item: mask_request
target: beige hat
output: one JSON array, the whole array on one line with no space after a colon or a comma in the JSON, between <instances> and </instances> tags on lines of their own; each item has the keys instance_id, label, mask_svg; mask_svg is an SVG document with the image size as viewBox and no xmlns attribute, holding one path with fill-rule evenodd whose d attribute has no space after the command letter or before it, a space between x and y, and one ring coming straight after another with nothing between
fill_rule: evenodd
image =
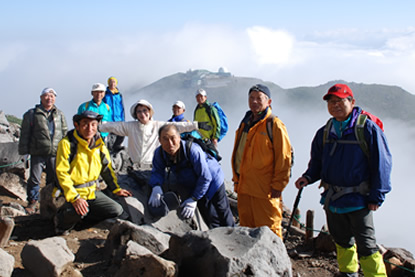
<instances>
[{"instance_id":1,"label":"beige hat","mask_svg":"<svg viewBox=\"0 0 415 277\"><path fill-rule=\"evenodd\" d=\"M53 93L55 96L56 98L57 94L56 91L52 88L48 87L44 89L43 89L40 95L41 96L47 93Z\"/></svg>"},{"instance_id":2,"label":"beige hat","mask_svg":"<svg viewBox=\"0 0 415 277\"><path fill-rule=\"evenodd\" d=\"M98 91L106 91L106 88L104 84L100 83L97 83L93 84L91 92Z\"/></svg>"},{"instance_id":3,"label":"beige hat","mask_svg":"<svg viewBox=\"0 0 415 277\"><path fill-rule=\"evenodd\" d=\"M185 110L185 104L181 101L180 100L176 101L173 105L174 106L172 107L177 106L182 109Z\"/></svg>"},{"instance_id":4,"label":"beige hat","mask_svg":"<svg viewBox=\"0 0 415 277\"><path fill-rule=\"evenodd\" d=\"M150 111L150 120L154 114L154 111L152 106L151 103L146 100L142 99L138 101L131 106L130 111L131 116L135 119L137 119L136 111L136 107L139 105L142 105L147 107Z\"/></svg>"}]
</instances>

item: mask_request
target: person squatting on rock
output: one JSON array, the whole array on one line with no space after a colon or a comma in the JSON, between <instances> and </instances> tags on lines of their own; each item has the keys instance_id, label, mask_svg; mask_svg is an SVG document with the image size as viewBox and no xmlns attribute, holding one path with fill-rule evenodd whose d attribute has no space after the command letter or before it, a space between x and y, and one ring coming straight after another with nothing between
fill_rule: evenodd
<instances>
[{"instance_id":1,"label":"person squatting on rock","mask_svg":"<svg viewBox=\"0 0 415 277\"><path fill-rule=\"evenodd\" d=\"M82 114L84 111L89 110L97 113L103 116L102 121L103 122L113 121L112 111L109 105L102 101L105 95L105 89L106 91L105 85L104 85L100 83L95 83L92 87L91 93L93 97L91 101L86 102L80 105L78 109L78 114ZM102 137L104 141L108 135L109 134L105 132L101 132L101 137Z\"/></svg>"},{"instance_id":2,"label":"person squatting on rock","mask_svg":"<svg viewBox=\"0 0 415 277\"><path fill-rule=\"evenodd\" d=\"M325 126L321 127L317 132L312 142L311 151L311 157L306 171L295 183L296 187L300 188L320 180L322 185L325 189L320 202L324 205L329 230L336 244L338 265L341 276L358 276L359 262L365 276L387 276L383 259L376 244L375 231L373 220L373 212L379 208L385 199L385 194L391 190L390 176L391 172L392 160L387 141L383 131L372 121L368 119L364 125L364 140L368 147L368 153L365 152L358 142L355 126L359 120L362 109L356 106L352 90L346 84L336 84L329 89L323 99L327 101L328 111L332 117L331 122L331 128L327 130Z\"/></svg>"},{"instance_id":3,"label":"person squatting on rock","mask_svg":"<svg viewBox=\"0 0 415 277\"><path fill-rule=\"evenodd\" d=\"M117 182L117 178L113 170L109 152L98 131L98 125L103 116L91 111L85 111L80 114L76 114L73 118L75 129L68 132L67 136L59 143L56 159L56 172L59 185L52 194L56 197L62 192L67 202L59 209L55 218L55 226L57 234L62 234L70 230L80 221L87 221L90 223L96 223L103 220L120 216L123 212L122 206L98 189L99 183L98 178L101 176L107 185L106 190L115 195L124 197L131 196L131 192L120 188Z\"/></svg>"},{"instance_id":4,"label":"person squatting on rock","mask_svg":"<svg viewBox=\"0 0 415 277\"><path fill-rule=\"evenodd\" d=\"M117 86L119 81L114 77L112 76L108 78L108 86L105 92L105 96L102 100L110 107L111 113L111 120L108 121L117 122L121 122L125 121L125 115L123 99L122 95ZM124 140L124 136L119 136L110 132L107 145L108 145L110 153L116 153L122 149L123 149L122 144Z\"/></svg>"},{"instance_id":5,"label":"person squatting on rock","mask_svg":"<svg viewBox=\"0 0 415 277\"><path fill-rule=\"evenodd\" d=\"M282 192L288 183L290 177L291 163L291 145L286 128L280 119L272 115L271 104L271 93L267 86L259 84L250 88L248 94L248 102L250 110L244 116L236 133L231 163L233 171L234 190L238 195L238 211L241 226L254 227L267 226L282 239L282 229L281 225L283 208L282 203Z\"/></svg>"},{"instance_id":6,"label":"person squatting on rock","mask_svg":"<svg viewBox=\"0 0 415 277\"><path fill-rule=\"evenodd\" d=\"M21 134L18 147L20 155L30 154L30 176L27 185L27 198L28 204L25 210L30 214L34 213L39 199L39 192L41 180L41 175L45 167L46 170L46 185L56 183L55 162L58 145L59 141L66 135L67 129L67 125L65 117L62 111L55 106L55 102L57 94L53 88L44 88L40 95L40 104L29 110L24 114L21 129Z\"/></svg>"},{"instance_id":7,"label":"person squatting on rock","mask_svg":"<svg viewBox=\"0 0 415 277\"><path fill-rule=\"evenodd\" d=\"M169 191L175 191L183 201L181 204L181 215L185 220L194 217L196 207L198 208L205 222L209 228L213 228L221 226L234 226L234 221L225 190L224 179L224 174L217 160L206 154L197 143L193 143L187 148L186 141L182 140L178 129L176 125L163 125L159 131L159 139L161 146L156 149L153 160L153 165L150 183L152 190L148 203L150 212L155 210L162 205L166 205L163 196L163 191L162 187ZM173 173L175 178L175 185L170 184L170 176L167 176L167 184L165 184L166 174ZM161 207L162 212L161 217L169 212L163 207Z\"/></svg>"},{"instance_id":8,"label":"person squatting on rock","mask_svg":"<svg viewBox=\"0 0 415 277\"><path fill-rule=\"evenodd\" d=\"M128 136L128 152L134 164L134 169L142 171L146 179L144 182L147 183L151 173L152 161L155 149L159 146L158 133L159 128L167 122L153 120L154 110L152 105L147 101L142 99L133 104L130 109L131 116L137 120L126 122L107 122L99 126L100 131L113 133L120 136ZM172 122L171 124L176 124L180 132L188 132L202 128L209 128L205 122Z\"/></svg>"}]
</instances>

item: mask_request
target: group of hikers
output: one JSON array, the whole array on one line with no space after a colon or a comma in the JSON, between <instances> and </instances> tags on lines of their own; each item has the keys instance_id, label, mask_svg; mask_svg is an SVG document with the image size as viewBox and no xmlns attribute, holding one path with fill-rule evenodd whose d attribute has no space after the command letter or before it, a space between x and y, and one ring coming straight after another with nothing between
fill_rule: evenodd
<instances>
[{"instance_id":1,"label":"group of hikers","mask_svg":"<svg viewBox=\"0 0 415 277\"><path fill-rule=\"evenodd\" d=\"M24 114L19 145L19 154L30 154L30 175L27 186L28 204L26 209L29 214L35 212L38 204L41 173L45 168L47 177L46 184L54 184L53 197L65 197L66 202L58 211L54 219L56 234L62 234L71 230L79 222L85 220L96 222L109 218L128 218L121 205L112 199L111 194L122 197L133 196L130 191L120 188L112 166L110 153L115 153L121 149L124 137L128 137L128 153L136 170L140 170L151 192L146 206L151 214L157 217L165 216L171 210L178 209L180 218L187 219L192 218L198 210L209 229L223 226L234 227L235 223L225 188L223 171L217 157L205 150L204 142L217 151L221 135L220 111L207 100L207 93L203 88L195 91L196 105L193 122L186 120L184 114L186 107L180 99L172 105L173 116L166 122L154 120L153 105L143 98L132 105L129 111L134 121L125 121L123 98L117 87L117 78L109 77L107 86L99 83L92 85L92 100L81 105L73 118L74 130L68 130L64 114L55 106L56 90L47 87L40 94L40 103ZM334 84L324 96L331 119L317 131L312 142L310 162L306 171L294 184L299 189L319 181L324 188L321 199L327 218L328 228L336 244L340 276L358 276L359 262L365 276L386 276L386 270L376 242L372 212L379 208L390 190L391 155L380 120L356 106L352 90L346 84ZM282 217L283 211L282 192L289 182L293 160L293 150L285 125L277 116L273 115L271 91L264 84L257 84L248 89L248 109L236 131L231 161L234 190L237 194L237 206L240 226L253 227L267 226L282 239ZM108 185L104 192L99 189L99 177ZM194 138L193 144L188 137Z\"/></svg>"}]
</instances>

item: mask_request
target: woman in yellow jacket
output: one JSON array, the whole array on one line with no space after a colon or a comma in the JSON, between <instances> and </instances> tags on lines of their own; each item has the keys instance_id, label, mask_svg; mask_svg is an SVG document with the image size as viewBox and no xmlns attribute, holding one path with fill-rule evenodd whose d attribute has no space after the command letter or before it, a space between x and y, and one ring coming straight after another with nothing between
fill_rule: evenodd
<instances>
[{"instance_id":1,"label":"woman in yellow jacket","mask_svg":"<svg viewBox=\"0 0 415 277\"><path fill-rule=\"evenodd\" d=\"M282 208L281 193L288 183L290 175L291 163L291 144L285 126L280 119L272 115L271 106L271 95L269 90L266 86L259 84L249 89L249 109L236 132L234 148L232 156L232 162L234 189L238 194L238 211L241 226L253 227L266 226L282 238L281 222L282 218Z\"/></svg>"},{"instance_id":2,"label":"woman in yellow jacket","mask_svg":"<svg viewBox=\"0 0 415 277\"><path fill-rule=\"evenodd\" d=\"M122 189L118 186L116 176L112 168L110 156L105 144L97 131L98 124L103 116L91 111L85 111L81 114L74 115L74 119L75 130L70 131L66 137L62 139L58 146L56 162L56 170L59 187L65 198L66 202L58 211L57 216L55 221L56 233L62 233L73 228L75 224L84 218L89 221L96 222L109 218L120 216L123 211L122 206L97 189L99 175L102 176L108 187L109 191L118 196L132 196L129 191ZM56 188L54 195L60 194Z\"/></svg>"}]
</instances>

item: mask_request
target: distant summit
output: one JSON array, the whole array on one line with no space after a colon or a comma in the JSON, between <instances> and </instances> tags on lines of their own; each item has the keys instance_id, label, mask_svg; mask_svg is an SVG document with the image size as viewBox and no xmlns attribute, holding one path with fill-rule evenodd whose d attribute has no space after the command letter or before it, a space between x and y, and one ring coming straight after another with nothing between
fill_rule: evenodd
<instances>
[{"instance_id":1,"label":"distant summit","mask_svg":"<svg viewBox=\"0 0 415 277\"><path fill-rule=\"evenodd\" d=\"M194 93L197 89L202 88L206 90L210 101L218 101L223 108L240 106L245 108L247 103L247 96L249 88L253 85L260 83L267 85L271 90L273 102L272 106L277 109L283 106L287 108L307 110L311 112L316 111L323 111L327 109L326 105L322 98L329 88L336 83L344 83L348 85L354 93L357 105L383 119L389 118L407 122L415 122L415 96L397 86L393 86L378 84L368 84L358 83L341 80L334 80L318 86L310 87L299 87L287 89L282 88L274 83L251 77L240 77L232 75L226 68L220 67L217 72L213 72L202 69L190 69L184 73L177 73L163 78L147 86L140 89L133 94L142 94L142 97L155 102L162 100L168 103L172 103L178 99L180 99L185 102L186 106L191 107L195 105Z\"/></svg>"},{"instance_id":2,"label":"distant summit","mask_svg":"<svg viewBox=\"0 0 415 277\"><path fill-rule=\"evenodd\" d=\"M226 86L233 82L233 77L229 71L224 67L220 67L218 72L212 72L205 70L193 70L189 69L186 73L185 78L186 80L184 85L188 87L203 87L208 89L210 88L214 88Z\"/></svg>"}]
</instances>

